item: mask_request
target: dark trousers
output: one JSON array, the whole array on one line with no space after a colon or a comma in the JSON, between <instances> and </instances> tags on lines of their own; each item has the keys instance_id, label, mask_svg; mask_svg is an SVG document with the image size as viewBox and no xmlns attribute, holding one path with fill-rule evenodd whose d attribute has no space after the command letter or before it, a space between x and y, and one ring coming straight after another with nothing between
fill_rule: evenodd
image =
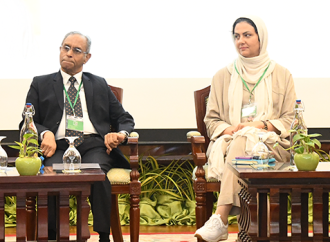
<instances>
[{"instance_id":1,"label":"dark trousers","mask_svg":"<svg viewBox=\"0 0 330 242\"><path fill-rule=\"evenodd\" d=\"M93 229L97 232L101 232L110 233L110 223L111 201L111 184L106 176L106 180L102 182L95 182L91 187L91 193L89 198L93 215ZM83 143L76 148L80 153L82 163L98 163L105 174L112 168L115 167L115 161L106 153L106 149L103 138L100 136L92 137L85 138ZM63 163L62 158L65 151L68 148L68 144L65 139L56 140L57 146L55 154L51 157L44 160L45 166L52 166L53 163ZM49 231L56 231L56 198L53 196L48 198L48 211Z\"/></svg>"}]
</instances>

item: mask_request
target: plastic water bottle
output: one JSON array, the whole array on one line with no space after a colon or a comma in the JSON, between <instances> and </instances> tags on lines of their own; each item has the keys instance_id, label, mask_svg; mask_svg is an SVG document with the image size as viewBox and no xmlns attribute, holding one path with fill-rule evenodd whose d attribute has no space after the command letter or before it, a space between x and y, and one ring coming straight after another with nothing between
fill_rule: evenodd
<instances>
[{"instance_id":1,"label":"plastic water bottle","mask_svg":"<svg viewBox=\"0 0 330 242\"><path fill-rule=\"evenodd\" d=\"M33 105L30 103L26 103L23 113L23 114L25 117L25 119L22 127L20 131L20 141L22 144L23 138L23 136L26 134L33 134L32 139L38 140L38 134L37 129L35 125L33 120L33 116L35 113L35 111ZM32 146L34 144L29 144L29 146ZM37 153L34 155L37 156Z\"/></svg>"},{"instance_id":2,"label":"plastic water bottle","mask_svg":"<svg viewBox=\"0 0 330 242\"><path fill-rule=\"evenodd\" d=\"M304 120L303 115L303 113L305 109L303 103L302 104L301 100L296 100L295 107L294 106L295 115L293 121L291 125L291 130L295 130L296 131L300 130L304 130L307 135L307 127ZM295 165L294 162L294 155L295 153L293 149L290 149L290 164L291 166ZM290 147L297 143L293 143L293 138L296 133L297 135L297 132L291 132L290 135Z\"/></svg>"}]
</instances>

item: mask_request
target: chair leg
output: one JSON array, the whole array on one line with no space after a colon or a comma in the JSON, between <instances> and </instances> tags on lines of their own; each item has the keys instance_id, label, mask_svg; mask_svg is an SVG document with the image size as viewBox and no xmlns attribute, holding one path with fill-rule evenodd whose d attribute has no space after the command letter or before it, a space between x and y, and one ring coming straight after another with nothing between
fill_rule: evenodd
<instances>
[{"instance_id":1,"label":"chair leg","mask_svg":"<svg viewBox=\"0 0 330 242\"><path fill-rule=\"evenodd\" d=\"M206 193L204 192L199 191L195 189L196 197L196 206L195 210L196 216L196 227L197 229L203 226L206 221ZM199 239L196 241L201 242L204 240ZM205 190L201 189L203 191L207 190L205 188Z\"/></svg>"},{"instance_id":2,"label":"chair leg","mask_svg":"<svg viewBox=\"0 0 330 242\"><path fill-rule=\"evenodd\" d=\"M111 230L113 237L114 242L123 242L123 238L122 233L120 222L119 214L118 201L118 195L116 194L112 194L111 197L112 204L111 205Z\"/></svg>"},{"instance_id":3,"label":"chair leg","mask_svg":"<svg viewBox=\"0 0 330 242\"><path fill-rule=\"evenodd\" d=\"M206 218L205 222L206 221L212 216L214 201L214 196L213 192L207 192L206 195Z\"/></svg>"},{"instance_id":4,"label":"chair leg","mask_svg":"<svg viewBox=\"0 0 330 242\"><path fill-rule=\"evenodd\" d=\"M140 198L139 200L139 195L132 195L131 193L130 204L130 241L133 242L138 242L139 240L140 221L140 211L139 204Z\"/></svg>"}]
</instances>

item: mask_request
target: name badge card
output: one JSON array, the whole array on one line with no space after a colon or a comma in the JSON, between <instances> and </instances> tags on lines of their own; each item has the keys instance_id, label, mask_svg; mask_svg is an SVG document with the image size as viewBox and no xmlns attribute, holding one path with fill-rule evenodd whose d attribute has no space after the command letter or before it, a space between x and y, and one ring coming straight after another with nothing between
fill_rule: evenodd
<instances>
[{"instance_id":1,"label":"name badge card","mask_svg":"<svg viewBox=\"0 0 330 242\"><path fill-rule=\"evenodd\" d=\"M248 122L252 122L255 117L256 117L257 113L257 107L256 103L252 103L250 104L244 105L242 109L242 118L247 118L248 120Z\"/></svg>"},{"instance_id":2,"label":"name badge card","mask_svg":"<svg viewBox=\"0 0 330 242\"><path fill-rule=\"evenodd\" d=\"M66 129L71 130L82 132L83 132L83 117L78 117L70 115L67 115L66 125Z\"/></svg>"}]
</instances>

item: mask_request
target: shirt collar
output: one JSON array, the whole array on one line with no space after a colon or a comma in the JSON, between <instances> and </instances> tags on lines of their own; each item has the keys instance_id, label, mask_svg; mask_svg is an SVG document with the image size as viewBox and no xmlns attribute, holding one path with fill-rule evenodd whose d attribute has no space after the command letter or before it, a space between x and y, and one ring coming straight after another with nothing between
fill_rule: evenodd
<instances>
[{"instance_id":1,"label":"shirt collar","mask_svg":"<svg viewBox=\"0 0 330 242\"><path fill-rule=\"evenodd\" d=\"M60 71L63 79L63 83L66 84L68 83L71 76L71 75L68 74L63 71L62 70L61 68ZM79 86L82 79L82 71L78 73L73 76L73 77L77 78L76 79Z\"/></svg>"}]
</instances>

